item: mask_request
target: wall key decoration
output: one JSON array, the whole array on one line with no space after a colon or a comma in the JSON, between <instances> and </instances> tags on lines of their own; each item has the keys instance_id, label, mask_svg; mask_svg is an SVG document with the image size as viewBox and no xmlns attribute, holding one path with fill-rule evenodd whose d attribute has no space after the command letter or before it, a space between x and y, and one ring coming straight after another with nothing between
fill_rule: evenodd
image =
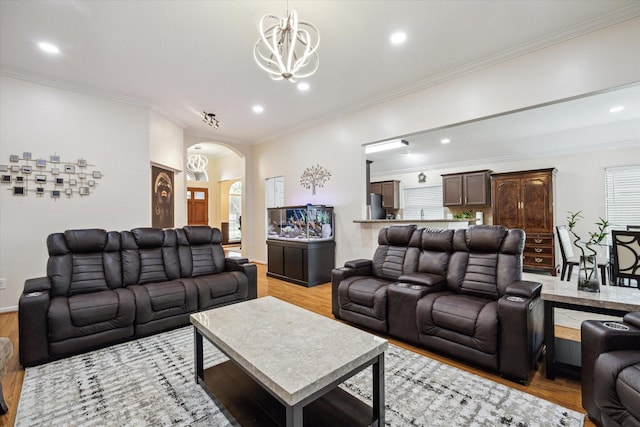
<instances>
[{"instance_id":1,"label":"wall key decoration","mask_svg":"<svg viewBox=\"0 0 640 427\"><path fill-rule=\"evenodd\" d=\"M0 164L0 170L3 174L0 183L15 196L28 196L30 192L38 197L42 197L48 192L53 199L61 198L62 193L69 199L74 195L89 196L97 187L97 180L102 179L102 172L94 169L95 165L89 164L86 159L80 158L76 162L64 160L57 154L50 155L48 160L40 156L34 157L31 152L24 151L22 155L14 154L9 155L9 164ZM91 180L86 179L91 176Z\"/></svg>"}]
</instances>

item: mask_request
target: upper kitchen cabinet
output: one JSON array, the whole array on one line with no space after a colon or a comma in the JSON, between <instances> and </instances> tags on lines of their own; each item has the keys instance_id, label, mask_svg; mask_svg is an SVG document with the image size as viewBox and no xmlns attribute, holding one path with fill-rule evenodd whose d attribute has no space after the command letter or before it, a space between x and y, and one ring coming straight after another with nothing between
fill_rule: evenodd
<instances>
[{"instance_id":1,"label":"upper kitchen cabinet","mask_svg":"<svg viewBox=\"0 0 640 427\"><path fill-rule=\"evenodd\" d=\"M442 175L443 189L443 206L447 207L452 206L487 206L491 204L491 199L490 170L477 171L464 173L448 174Z\"/></svg>"},{"instance_id":2,"label":"upper kitchen cabinet","mask_svg":"<svg viewBox=\"0 0 640 427\"><path fill-rule=\"evenodd\" d=\"M382 195L382 204L383 208L388 209L399 209L400 205L399 200L399 185L400 181L396 180L386 181L374 182L370 183L370 193Z\"/></svg>"}]
</instances>

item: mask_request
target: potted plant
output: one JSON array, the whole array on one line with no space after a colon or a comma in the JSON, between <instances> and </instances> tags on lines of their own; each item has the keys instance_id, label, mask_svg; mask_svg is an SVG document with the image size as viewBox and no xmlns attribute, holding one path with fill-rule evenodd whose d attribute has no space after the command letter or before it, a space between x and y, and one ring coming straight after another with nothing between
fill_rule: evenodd
<instances>
[{"instance_id":1,"label":"potted plant","mask_svg":"<svg viewBox=\"0 0 640 427\"><path fill-rule=\"evenodd\" d=\"M567 216L568 225L568 229L575 239L572 243L579 249L581 253L579 264L579 268L578 289L591 292L600 292L600 283L598 272L597 251L592 247L601 245L605 239L607 234L606 230L610 223L605 219L601 218L594 224L599 228L594 232L589 232L589 239L583 240L575 231L575 227L579 219L583 218L580 211L576 212L568 212L570 216Z\"/></svg>"}]
</instances>

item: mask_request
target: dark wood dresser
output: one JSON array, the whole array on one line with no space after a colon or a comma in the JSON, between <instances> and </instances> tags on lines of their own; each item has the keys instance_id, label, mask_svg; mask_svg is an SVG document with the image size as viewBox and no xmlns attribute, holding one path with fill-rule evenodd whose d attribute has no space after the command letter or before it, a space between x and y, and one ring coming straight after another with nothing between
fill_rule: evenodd
<instances>
[{"instance_id":1,"label":"dark wood dresser","mask_svg":"<svg viewBox=\"0 0 640 427\"><path fill-rule=\"evenodd\" d=\"M492 174L493 223L511 228L522 228L526 234L523 262L523 267L528 270L541 270L556 275L558 266L556 262L554 236L554 181L556 172L555 168Z\"/></svg>"}]
</instances>

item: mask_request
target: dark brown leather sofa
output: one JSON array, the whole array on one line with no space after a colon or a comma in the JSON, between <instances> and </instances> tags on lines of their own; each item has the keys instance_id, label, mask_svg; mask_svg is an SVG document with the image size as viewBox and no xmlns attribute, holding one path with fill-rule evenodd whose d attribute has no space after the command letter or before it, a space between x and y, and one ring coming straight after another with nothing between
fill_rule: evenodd
<instances>
[{"instance_id":1,"label":"dark brown leather sofa","mask_svg":"<svg viewBox=\"0 0 640 427\"><path fill-rule=\"evenodd\" d=\"M190 313L257 297L257 267L243 258L224 258L220 230L204 226L188 226L181 229L136 228L130 231L113 232L97 229L70 230L50 235L47 240L48 253L47 276L26 280L19 302L20 363L26 367L189 324Z\"/></svg>"},{"instance_id":2,"label":"dark brown leather sofa","mask_svg":"<svg viewBox=\"0 0 640 427\"><path fill-rule=\"evenodd\" d=\"M640 311L626 314L622 323L588 320L581 324L582 404L591 419L599 426L611 427L628 426L640 427Z\"/></svg>"},{"instance_id":3,"label":"dark brown leather sofa","mask_svg":"<svg viewBox=\"0 0 640 427\"><path fill-rule=\"evenodd\" d=\"M501 374L509 379L526 382L541 353L543 341L543 305L540 297L541 283L522 280L522 255L525 239L524 231L500 226L472 226L465 230L444 230L424 229L412 225L384 227L378 235L378 245L372 260L360 259L346 262L344 267L332 270L332 310L335 317L403 340Z\"/></svg>"}]
</instances>

